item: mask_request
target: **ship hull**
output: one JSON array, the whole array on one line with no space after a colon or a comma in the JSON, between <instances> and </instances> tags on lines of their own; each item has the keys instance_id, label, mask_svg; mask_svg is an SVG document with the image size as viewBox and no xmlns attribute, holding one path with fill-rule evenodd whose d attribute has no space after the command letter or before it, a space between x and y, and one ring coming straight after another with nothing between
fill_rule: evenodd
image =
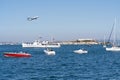
<instances>
[{"instance_id":1,"label":"ship hull","mask_svg":"<svg viewBox=\"0 0 120 80\"><path fill-rule=\"evenodd\" d=\"M31 54L25 53L5 53L4 56L7 57L31 57Z\"/></svg>"}]
</instances>

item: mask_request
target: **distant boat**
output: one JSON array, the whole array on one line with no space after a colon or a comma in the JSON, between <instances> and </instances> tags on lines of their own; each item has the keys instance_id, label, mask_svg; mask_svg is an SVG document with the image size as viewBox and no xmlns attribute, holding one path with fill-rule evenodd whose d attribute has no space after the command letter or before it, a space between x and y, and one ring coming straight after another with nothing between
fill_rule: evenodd
<instances>
[{"instance_id":1,"label":"distant boat","mask_svg":"<svg viewBox=\"0 0 120 80\"><path fill-rule=\"evenodd\" d=\"M104 48L106 48L106 45L103 45Z\"/></svg>"},{"instance_id":2,"label":"distant boat","mask_svg":"<svg viewBox=\"0 0 120 80\"><path fill-rule=\"evenodd\" d=\"M49 48L48 48L45 50L43 51L48 55L55 55L55 51Z\"/></svg>"},{"instance_id":3,"label":"distant boat","mask_svg":"<svg viewBox=\"0 0 120 80\"><path fill-rule=\"evenodd\" d=\"M14 52L5 52L4 55L6 57L31 57L31 54L23 52L18 52L20 53Z\"/></svg>"},{"instance_id":4,"label":"distant boat","mask_svg":"<svg viewBox=\"0 0 120 80\"><path fill-rule=\"evenodd\" d=\"M119 47L115 44L116 42L115 29L116 25L115 27L116 23L116 19L115 18L115 22L112 29L114 29L111 31L115 34L113 34L114 38L113 40L112 47L106 47L106 51L120 51L120 47Z\"/></svg>"},{"instance_id":5,"label":"distant boat","mask_svg":"<svg viewBox=\"0 0 120 80\"><path fill-rule=\"evenodd\" d=\"M42 41L42 42L38 40L37 40L32 43L22 43L22 47L40 47L41 48L50 47L53 48L51 47L56 48L57 48L61 47L60 43L50 42L46 41Z\"/></svg>"},{"instance_id":6,"label":"distant boat","mask_svg":"<svg viewBox=\"0 0 120 80\"><path fill-rule=\"evenodd\" d=\"M75 50L72 52L81 54L84 53L88 53L88 51L83 49L78 49L80 50Z\"/></svg>"},{"instance_id":7,"label":"distant boat","mask_svg":"<svg viewBox=\"0 0 120 80\"><path fill-rule=\"evenodd\" d=\"M104 40L103 47L106 48L105 36L104 35Z\"/></svg>"}]
</instances>

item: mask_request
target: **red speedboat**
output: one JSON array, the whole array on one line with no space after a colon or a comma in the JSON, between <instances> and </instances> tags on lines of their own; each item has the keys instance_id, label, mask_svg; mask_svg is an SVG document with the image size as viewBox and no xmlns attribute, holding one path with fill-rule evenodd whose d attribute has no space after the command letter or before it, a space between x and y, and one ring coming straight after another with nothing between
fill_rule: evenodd
<instances>
[{"instance_id":1,"label":"red speedboat","mask_svg":"<svg viewBox=\"0 0 120 80\"><path fill-rule=\"evenodd\" d=\"M3 54L5 55L3 56L8 57L31 57L31 54L23 52L15 53L17 52L7 52Z\"/></svg>"}]
</instances>

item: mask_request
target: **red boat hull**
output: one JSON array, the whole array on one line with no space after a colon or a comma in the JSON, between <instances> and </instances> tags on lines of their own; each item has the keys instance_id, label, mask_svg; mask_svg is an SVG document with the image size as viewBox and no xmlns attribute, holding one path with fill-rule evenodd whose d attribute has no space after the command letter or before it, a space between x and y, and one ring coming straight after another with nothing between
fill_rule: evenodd
<instances>
[{"instance_id":1,"label":"red boat hull","mask_svg":"<svg viewBox=\"0 0 120 80\"><path fill-rule=\"evenodd\" d=\"M7 57L31 57L31 54L25 53L5 53L4 56Z\"/></svg>"}]
</instances>

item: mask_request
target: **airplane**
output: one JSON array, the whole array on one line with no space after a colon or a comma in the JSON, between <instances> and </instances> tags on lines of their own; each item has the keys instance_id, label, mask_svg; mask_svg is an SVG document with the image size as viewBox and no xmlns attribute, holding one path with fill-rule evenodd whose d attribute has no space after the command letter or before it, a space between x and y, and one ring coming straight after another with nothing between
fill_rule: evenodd
<instances>
[{"instance_id":1,"label":"airplane","mask_svg":"<svg viewBox=\"0 0 120 80\"><path fill-rule=\"evenodd\" d=\"M38 16L33 16L35 17L28 17L27 20L30 21L35 20L39 18Z\"/></svg>"}]
</instances>

